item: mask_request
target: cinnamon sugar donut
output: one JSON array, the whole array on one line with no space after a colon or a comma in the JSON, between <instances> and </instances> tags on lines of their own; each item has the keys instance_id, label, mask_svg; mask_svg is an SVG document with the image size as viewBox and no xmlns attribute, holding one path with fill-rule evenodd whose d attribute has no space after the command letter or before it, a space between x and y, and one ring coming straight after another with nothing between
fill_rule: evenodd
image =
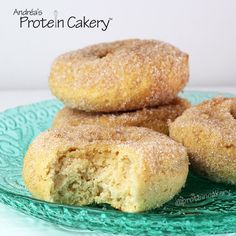
<instances>
[{"instance_id":1,"label":"cinnamon sugar donut","mask_svg":"<svg viewBox=\"0 0 236 236\"><path fill-rule=\"evenodd\" d=\"M146 108L139 110L129 112L107 113L96 113L86 112L78 110L65 107L57 113L54 119L53 123L53 127L57 128L67 126L75 126L83 124L93 124L113 126L132 126L145 127L150 128L154 130L168 135L168 126L167 121L172 121L183 113L191 104L185 99L179 98L175 98L171 103L167 105L163 105L153 108Z\"/></svg>"},{"instance_id":2,"label":"cinnamon sugar donut","mask_svg":"<svg viewBox=\"0 0 236 236\"><path fill-rule=\"evenodd\" d=\"M170 125L170 136L175 140L183 144L188 149L191 166L200 174L214 181L236 184L236 98L225 98L219 97L214 99L206 101L199 105L188 109Z\"/></svg>"},{"instance_id":3,"label":"cinnamon sugar donut","mask_svg":"<svg viewBox=\"0 0 236 236\"><path fill-rule=\"evenodd\" d=\"M81 125L76 127L64 129L52 129L41 134L36 138L30 146L24 159L23 170L23 176L24 182L29 191L37 198L52 202L76 205L87 205L93 203L107 203L116 208L128 212L138 212L147 210L158 207L173 198L174 195L179 192L185 183L188 172L188 160L185 148L165 135L156 132L146 128L130 127L119 127L113 128L105 126L85 125Z\"/></svg>"},{"instance_id":4,"label":"cinnamon sugar donut","mask_svg":"<svg viewBox=\"0 0 236 236\"><path fill-rule=\"evenodd\" d=\"M49 85L53 94L66 104L66 106L86 111L103 112L125 111L139 109L146 107L155 106L162 104L167 104L176 97L177 93L182 90L188 80L189 75L188 60L188 55L182 52L170 44L155 40L145 40L134 39L98 44L61 55L56 59L52 65L49 80Z\"/></svg>"}]
</instances>

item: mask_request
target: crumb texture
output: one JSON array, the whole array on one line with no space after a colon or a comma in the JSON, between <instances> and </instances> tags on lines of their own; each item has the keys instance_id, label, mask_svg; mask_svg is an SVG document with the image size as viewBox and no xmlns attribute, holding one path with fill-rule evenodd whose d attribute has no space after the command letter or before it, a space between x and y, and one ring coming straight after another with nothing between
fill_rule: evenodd
<instances>
[{"instance_id":1,"label":"crumb texture","mask_svg":"<svg viewBox=\"0 0 236 236\"><path fill-rule=\"evenodd\" d=\"M93 203L107 203L114 207L123 211L132 212L138 212L156 208L172 198L184 186L188 172L188 160L186 151L184 147L166 136L146 128L130 127L117 127L113 128L105 126L91 125L79 125L81 126L54 129L44 132L37 137L30 146L24 159L23 177L25 185L35 197L48 201L74 205L87 205Z\"/></svg>"}]
</instances>

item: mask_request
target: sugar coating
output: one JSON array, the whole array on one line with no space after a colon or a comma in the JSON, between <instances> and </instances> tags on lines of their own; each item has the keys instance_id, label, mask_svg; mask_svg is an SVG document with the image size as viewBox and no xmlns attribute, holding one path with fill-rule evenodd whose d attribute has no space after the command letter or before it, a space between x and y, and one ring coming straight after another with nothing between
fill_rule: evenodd
<instances>
[{"instance_id":1,"label":"sugar coating","mask_svg":"<svg viewBox=\"0 0 236 236\"><path fill-rule=\"evenodd\" d=\"M182 160L186 160L186 154L184 156L185 148L171 139L164 135L146 128L136 127L108 127L100 125L80 125L76 127L69 127L58 129L50 129L40 134L37 139L32 144L38 146L38 149L43 148L50 152L50 150L57 149L59 150L64 148L71 147L82 146L90 144L107 145L113 145L125 146L134 150L141 155L146 154L145 158L150 161L150 165L153 167L152 170L157 172L157 168L154 167L154 163L156 159L171 160L176 153L183 153L179 158ZM161 153L167 153L171 155L157 155Z\"/></svg>"},{"instance_id":2,"label":"sugar coating","mask_svg":"<svg viewBox=\"0 0 236 236\"><path fill-rule=\"evenodd\" d=\"M70 204L80 205L89 204L93 202L110 204L115 208L130 212L136 212L156 208L172 198L183 186L186 180L188 169L188 160L186 151L184 147L171 139L167 136L146 128L130 127L117 127L113 128L105 126L91 125L81 125L76 127L63 129L51 129L39 135L30 146L26 154L24 161L23 178L26 186L35 197L49 201Z\"/></svg>"},{"instance_id":3,"label":"sugar coating","mask_svg":"<svg viewBox=\"0 0 236 236\"><path fill-rule=\"evenodd\" d=\"M236 98L228 98L219 97L206 101L194 107L188 109L170 125L170 136L175 140L183 144L188 149L191 164L196 171L212 180L219 182L224 182L234 184L236 184Z\"/></svg>"},{"instance_id":4,"label":"sugar coating","mask_svg":"<svg viewBox=\"0 0 236 236\"><path fill-rule=\"evenodd\" d=\"M167 105L161 105L157 107L149 108L145 108L141 110L132 111L128 112L104 113L98 113L86 112L71 108L65 107L57 113L54 119L53 123L53 127L56 128L68 126L77 126L83 124L96 124L112 126L134 126L150 128L154 130L165 134L169 134L168 127L168 121L173 121L180 115L188 108L190 107L190 103L185 99L180 98L176 97L171 103Z\"/></svg>"},{"instance_id":5,"label":"sugar coating","mask_svg":"<svg viewBox=\"0 0 236 236\"><path fill-rule=\"evenodd\" d=\"M133 110L151 106L156 106L162 104L168 104L185 85L187 83L189 75L188 60L188 55L182 52L170 44L155 40L147 40L132 39L128 40L97 44L64 54L58 57L52 65L49 80L49 85L53 94L65 103L69 107L87 111L107 112Z\"/></svg>"}]
</instances>

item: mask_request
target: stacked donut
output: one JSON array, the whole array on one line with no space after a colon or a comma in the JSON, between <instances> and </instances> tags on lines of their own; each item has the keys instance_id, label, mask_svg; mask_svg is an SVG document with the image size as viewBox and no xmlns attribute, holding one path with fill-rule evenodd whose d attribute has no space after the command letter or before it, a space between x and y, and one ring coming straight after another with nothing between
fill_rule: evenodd
<instances>
[{"instance_id":1,"label":"stacked donut","mask_svg":"<svg viewBox=\"0 0 236 236\"><path fill-rule=\"evenodd\" d=\"M49 83L52 93L65 103L66 107L59 112L54 121L53 127L60 127L66 124L73 126L84 124L99 124L111 126L141 126L153 129L163 133L168 134L167 120L172 121L182 113L190 105L187 101L176 96L183 89L189 78L188 55L182 52L173 46L164 42L153 40L134 40L127 40L110 43L104 43L91 46L59 56L52 65Z\"/></svg>"},{"instance_id":2,"label":"stacked donut","mask_svg":"<svg viewBox=\"0 0 236 236\"><path fill-rule=\"evenodd\" d=\"M184 87L188 80L189 75L188 66L188 55L169 44L154 40L139 40L135 39L99 44L88 47L59 56L52 65L49 81L50 89L54 95L64 102L65 106L56 116L53 123L53 128L41 134L34 140L26 154L24 161L23 177L25 185L35 197L48 201L76 205L87 205L93 203L107 203L120 210L130 212L138 212L156 208L173 198L181 189L184 185L188 174L188 159L186 150L182 145L163 134L168 134L167 120L173 121L189 107L189 102L176 96Z\"/></svg>"}]
</instances>

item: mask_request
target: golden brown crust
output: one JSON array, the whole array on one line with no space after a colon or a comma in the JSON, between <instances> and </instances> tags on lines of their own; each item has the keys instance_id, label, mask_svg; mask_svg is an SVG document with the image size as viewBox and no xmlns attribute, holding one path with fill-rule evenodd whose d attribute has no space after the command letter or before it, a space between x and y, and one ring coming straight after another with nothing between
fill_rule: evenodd
<instances>
[{"instance_id":1,"label":"golden brown crust","mask_svg":"<svg viewBox=\"0 0 236 236\"><path fill-rule=\"evenodd\" d=\"M183 144L188 150L191 164L196 171L212 180L219 182L224 182L234 184L236 184L236 98L225 98L220 97L206 101L198 105L187 110L170 125L170 136L175 140Z\"/></svg>"},{"instance_id":2,"label":"golden brown crust","mask_svg":"<svg viewBox=\"0 0 236 236\"><path fill-rule=\"evenodd\" d=\"M126 174L130 171L132 166L136 168L131 175L132 194L135 196L132 204L124 205L118 205L111 200L107 202L117 208L130 212L147 210L161 205L172 198L182 187L185 183L188 171L188 160L186 151L184 147L166 136L146 128L130 127L119 127L113 128L105 126L85 125L81 125L76 127L63 129L52 129L41 134L36 138L30 146L24 159L23 172L23 177L25 185L35 197L48 201L56 201L53 194L57 174L63 171L60 160L64 159L64 171L69 169L67 161L71 160L70 156L66 156L67 151L71 157L75 149L79 156L71 158L75 161L81 156L81 162L86 159L90 163L96 163L95 156L87 154L83 157L84 150L100 150L99 153L106 147L115 152L122 152L121 158L130 157L130 166L124 174ZM118 167L109 165L102 168L106 168L99 171L103 174L107 171L115 172ZM111 157L111 153L106 157L102 158L102 163ZM101 200L95 198L95 201L99 203ZM123 177L119 174L116 180ZM116 164L122 164L123 159ZM100 196L104 192L101 189ZM71 168L77 163L73 163ZM125 199L125 196L120 197ZM96 168L98 170L102 167ZM108 179L112 177L109 175Z\"/></svg>"},{"instance_id":3,"label":"golden brown crust","mask_svg":"<svg viewBox=\"0 0 236 236\"><path fill-rule=\"evenodd\" d=\"M68 107L75 108L86 111L107 112L122 111L141 109L145 107L156 106L162 104L167 104L176 97L177 93L182 90L188 80L189 75L188 60L188 55L182 52L170 44L155 40L143 40L134 39L98 44L61 55L53 62L49 79L49 85L53 94L65 103Z\"/></svg>"},{"instance_id":4,"label":"golden brown crust","mask_svg":"<svg viewBox=\"0 0 236 236\"><path fill-rule=\"evenodd\" d=\"M168 135L168 120L173 121L179 116L189 107L190 107L190 103L185 99L179 98L175 98L171 103L167 105L163 105L155 108L143 108L145 109L129 112L107 113L95 113L85 112L65 107L57 113L54 119L53 123L53 127L56 128L68 126L75 126L83 124L94 124L112 126L110 127L119 126L131 126L144 127L149 128L154 130Z\"/></svg>"}]
</instances>

